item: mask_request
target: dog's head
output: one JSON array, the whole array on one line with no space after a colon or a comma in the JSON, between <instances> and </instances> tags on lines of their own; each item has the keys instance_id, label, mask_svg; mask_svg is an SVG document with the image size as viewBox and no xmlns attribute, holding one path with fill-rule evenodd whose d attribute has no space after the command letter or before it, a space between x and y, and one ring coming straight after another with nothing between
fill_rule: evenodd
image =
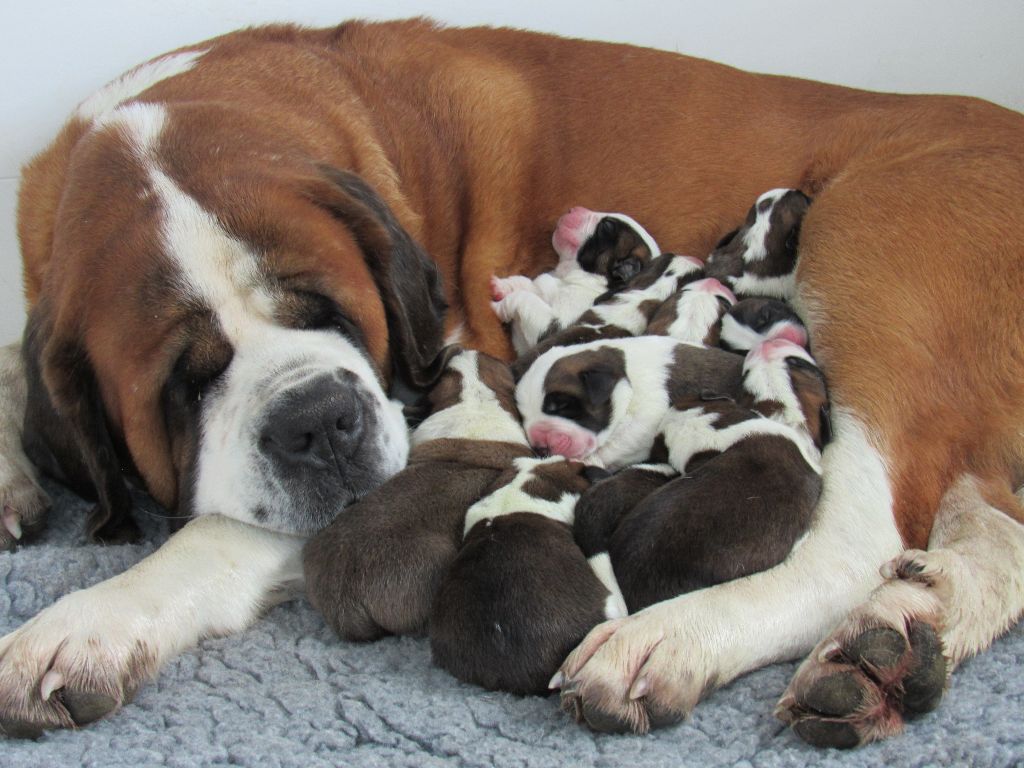
<instances>
[{"instance_id":1,"label":"dog's head","mask_svg":"<svg viewBox=\"0 0 1024 768\"><path fill-rule=\"evenodd\" d=\"M609 288L621 287L642 270L649 261L660 254L659 248L651 235L633 219L623 214L615 213L600 213L581 207L575 207L559 219L552 238L552 244L563 264L576 262L586 271L603 276L608 280Z\"/></svg>"},{"instance_id":2,"label":"dog's head","mask_svg":"<svg viewBox=\"0 0 1024 768\"><path fill-rule=\"evenodd\" d=\"M707 275L718 279L730 286L738 294L752 296L767 296L782 299L791 298L795 289L795 271L800 230L803 218L810 206L811 199L797 189L775 189L762 194L750 209L742 226L723 237L705 263Z\"/></svg>"},{"instance_id":3,"label":"dog's head","mask_svg":"<svg viewBox=\"0 0 1024 768\"><path fill-rule=\"evenodd\" d=\"M516 400L530 444L540 454L558 455L600 465L606 461L600 452L620 433L628 417L635 393L629 363L628 342L670 342L658 336L620 341L596 342L567 347L554 347L541 354L517 382ZM643 353L633 349L632 357L636 363L645 357ZM654 362L649 368L653 372L658 366Z\"/></svg>"},{"instance_id":4,"label":"dog's head","mask_svg":"<svg viewBox=\"0 0 1024 768\"><path fill-rule=\"evenodd\" d=\"M443 369L443 296L436 266L406 232L376 190L355 174L310 162L287 146L257 153L259 143L280 140L256 125L245 131L227 119L205 132L200 116L170 118L160 104L130 104L104 115L77 141L63 177L60 205L52 217L48 254L23 344L30 389L25 431L29 456L46 470L99 500L90 531L102 538L117 538L127 527L130 502L121 473L134 470L157 500L186 514L222 514L276 530L305 533L322 527L340 510L404 466L408 450L407 430L399 408L386 394L392 382L423 388ZM42 217L22 211L24 230L38 229ZM237 129L249 144L225 142L225 132Z\"/></svg>"}]
</instances>

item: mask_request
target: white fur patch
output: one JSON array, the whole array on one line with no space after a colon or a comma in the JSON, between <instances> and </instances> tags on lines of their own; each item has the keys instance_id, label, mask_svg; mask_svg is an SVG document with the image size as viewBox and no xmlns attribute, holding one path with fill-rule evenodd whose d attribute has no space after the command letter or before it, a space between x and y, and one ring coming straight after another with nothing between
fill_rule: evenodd
<instances>
[{"instance_id":1,"label":"white fur patch","mask_svg":"<svg viewBox=\"0 0 1024 768\"><path fill-rule=\"evenodd\" d=\"M600 582L605 586L609 593L605 603L605 620L626 617L629 612L614 572L610 557L607 552L602 552L588 558L588 563Z\"/></svg>"},{"instance_id":2,"label":"white fur patch","mask_svg":"<svg viewBox=\"0 0 1024 768\"><path fill-rule=\"evenodd\" d=\"M759 296L788 300L793 296L796 290L796 276L794 271L781 276L761 277L748 273L735 277L725 278L735 293L751 296Z\"/></svg>"},{"instance_id":3,"label":"white fur patch","mask_svg":"<svg viewBox=\"0 0 1024 768\"><path fill-rule=\"evenodd\" d=\"M523 491L523 486L534 477L533 470L539 465L557 463L565 461L562 457L556 456L543 459L538 459L526 457L516 458L513 463L518 472L517 476L509 483L477 502L467 511L464 528L464 536L479 522L518 512L538 514L569 526L573 526L575 505L580 495L567 492L562 494L558 501L551 501L533 496Z\"/></svg>"},{"instance_id":4,"label":"white fur patch","mask_svg":"<svg viewBox=\"0 0 1024 768\"><path fill-rule=\"evenodd\" d=\"M258 256L231 234L162 170L155 150L168 116L160 105L138 103L114 108L99 121L96 129L116 129L133 150L147 174L161 212L159 232L164 256L174 265L175 288L181 301L205 306L216 315L217 324L234 350L231 364L216 385L208 391L203 410L193 503L195 515L220 514L255 523L254 510L260 507L287 511L292 505L291 496L264 467L259 446L261 416L277 395L316 375L344 369L355 374L372 397L382 427L375 437L382 454L381 473L392 474L404 466L408 453L407 429L399 406L387 399L376 373L363 353L343 336L329 331L285 329L274 320L276 297L267 287Z\"/></svg>"},{"instance_id":5,"label":"white fur patch","mask_svg":"<svg viewBox=\"0 0 1024 768\"><path fill-rule=\"evenodd\" d=\"M743 257L744 264L762 260L767 256L766 238L770 230L771 223L770 219L775 205L790 189L778 188L764 193L758 197L755 206L757 210L754 223L744 235L743 242L746 247ZM761 204L769 200L771 204L763 213L760 209Z\"/></svg>"},{"instance_id":6,"label":"white fur patch","mask_svg":"<svg viewBox=\"0 0 1024 768\"><path fill-rule=\"evenodd\" d=\"M117 78L93 94L79 105L74 114L79 119L89 121L99 118L115 108L123 102L136 97L151 87L162 81L191 70L206 51L197 50L170 54L153 60L138 66Z\"/></svg>"},{"instance_id":7,"label":"white fur patch","mask_svg":"<svg viewBox=\"0 0 1024 768\"><path fill-rule=\"evenodd\" d=\"M433 440L445 438L507 442L526 446L528 442L522 426L499 402L494 392L480 380L478 369L478 352L465 351L450 360L449 369L460 372L462 388L459 403L431 414L411 433L410 444L414 446Z\"/></svg>"},{"instance_id":8,"label":"white fur patch","mask_svg":"<svg viewBox=\"0 0 1024 768\"><path fill-rule=\"evenodd\" d=\"M703 343L705 337L721 316L722 312L721 304L716 295L701 290L688 290L684 288L678 298L676 307L677 317L667 330L667 335L677 340L697 344Z\"/></svg>"}]
</instances>

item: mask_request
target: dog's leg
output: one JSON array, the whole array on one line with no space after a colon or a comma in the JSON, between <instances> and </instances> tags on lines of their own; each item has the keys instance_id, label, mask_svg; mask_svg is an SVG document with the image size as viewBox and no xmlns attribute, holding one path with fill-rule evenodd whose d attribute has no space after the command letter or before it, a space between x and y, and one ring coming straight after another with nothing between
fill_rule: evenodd
<instances>
[{"instance_id":1,"label":"dog's leg","mask_svg":"<svg viewBox=\"0 0 1024 768\"><path fill-rule=\"evenodd\" d=\"M823 454L825 487L810 531L783 563L766 571L658 603L630 617L598 625L568 658L553 683L562 687L562 706L598 730L644 730L683 718L705 693L763 664L803 655L881 582L878 569L903 549L892 515L893 502L883 457L867 438L863 428L854 416L840 407L835 412L836 439Z\"/></svg>"},{"instance_id":2,"label":"dog's leg","mask_svg":"<svg viewBox=\"0 0 1024 768\"><path fill-rule=\"evenodd\" d=\"M514 347L519 355L535 346L541 335L550 328L556 317L551 306L535 293L523 291L518 291L508 295L500 301L493 304L494 311L502 322L511 324L511 334Z\"/></svg>"},{"instance_id":3,"label":"dog's leg","mask_svg":"<svg viewBox=\"0 0 1024 768\"><path fill-rule=\"evenodd\" d=\"M196 518L150 556L122 574L84 590L67 595L0 641L0 733L16 736L35 736L45 728L76 727L102 717L129 701L140 684L155 675L164 662L204 637L234 633L251 624L266 607L285 598L301 583L301 550L305 539L271 532L218 516Z\"/></svg>"},{"instance_id":4,"label":"dog's leg","mask_svg":"<svg viewBox=\"0 0 1024 768\"><path fill-rule=\"evenodd\" d=\"M43 526L50 499L38 484L34 467L25 455L21 442L21 437L26 405L26 385L24 369L20 353L20 342L0 348L0 551L12 549L23 535Z\"/></svg>"},{"instance_id":5,"label":"dog's leg","mask_svg":"<svg viewBox=\"0 0 1024 768\"><path fill-rule=\"evenodd\" d=\"M820 644L798 670L776 712L806 740L820 746L848 747L889 736L902 730L904 719L932 710L939 704L949 672L964 659L985 649L1024 613L1024 527L985 501L974 477L964 476L944 495L926 551L908 550L883 567L884 584Z\"/></svg>"}]
</instances>

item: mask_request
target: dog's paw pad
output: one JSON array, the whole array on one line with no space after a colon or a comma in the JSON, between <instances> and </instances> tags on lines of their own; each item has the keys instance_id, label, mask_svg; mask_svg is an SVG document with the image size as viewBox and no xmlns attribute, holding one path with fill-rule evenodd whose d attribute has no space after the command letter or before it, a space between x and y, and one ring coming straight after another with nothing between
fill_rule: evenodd
<instances>
[{"instance_id":1,"label":"dog's paw pad","mask_svg":"<svg viewBox=\"0 0 1024 768\"><path fill-rule=\"evenodd\" d=\"M102 718L114 711L120 706L120 702L113 697L100 693L93 693L61 691L59 695L62 703L77 726L86 725Z\"/></svg>"},{"instance_id":2,"label":"dog's paw pad","mask_svg":"<svg viewBox=\"0 0 1024 768\"><path fill-rule=\"evenodd\" d=\"M801 738L816 746L848 748L893 735L902 730L904 720L934 709L940 701L947 676L947 666L939 636L931 624L912 619L903 631L887 626L868 626L845 637L841 629L823 646L826 650L812 655L799 669L776 710L776 715L791 726Z\"/></svg>"}]
</instances>

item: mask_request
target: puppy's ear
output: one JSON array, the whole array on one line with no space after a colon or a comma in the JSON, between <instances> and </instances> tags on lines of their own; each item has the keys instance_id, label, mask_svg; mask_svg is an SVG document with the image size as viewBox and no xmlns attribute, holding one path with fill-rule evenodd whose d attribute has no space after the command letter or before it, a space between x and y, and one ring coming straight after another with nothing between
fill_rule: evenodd
<instances>
[{"instance_id":1,"label":"puppy's ear","mask_svg":"<svg viewBox=\"0 0 1024 768\"><path fill-rule=\"evenodd\" d=\"M121 463L108 427L97 383L84 348L78 340L59 336L54 330L52 318L46 300L42 299L30 313L22 349L27 381L27 403L23 435L23 446L28 457L45 473L65 483L84 498L96 501L87 523L87 531L92 539L105 543L120 543L137 539L139 531L131 516L132 500L122 473Z\"/></svg>"},{"instance_id":2,"label":"puppy's ear","mask_svg":"<svg viewBox=\"0 0 1024 768\"><path fill-rule=\"evenodd\" d=\"M622 377L609 369L602 366L596 366L582 371L580 377L584 392L589 402L593 405L601 405L608 402L616 384Z\"/></svg>"},{"instance_id":3,"label":"puppy's ear","mask_svg":"<svg viewBox=\"0 0 1024 768\"><path fill-rule=\"evenodd\" d=\"M386 310L391 357L396 374L407 384L417 388L429 387L443 371L451 354L444 351L444 315L447 307L442 290L440 273L432 260L401 226L390 209L373 188L357 174L327 166L318 167L328 186L319 188L311 195L316 202L328 208L345 223L364 252L367 264L378 286Z\"/></svg>"},{"instance_id":4,"label":"puppy's ear","mask_svg":"<svg viewBox=\"0 0 1024 768\"><path fill-rule=\"evenodd\" d=\"M817 447L822 450L831 440L833 435L830 414L830 403L827 385L824 375L819 368L800 358L793 357L786 360L793 389L800 404L809 431Z\"/></svg>"}]
</instances>

